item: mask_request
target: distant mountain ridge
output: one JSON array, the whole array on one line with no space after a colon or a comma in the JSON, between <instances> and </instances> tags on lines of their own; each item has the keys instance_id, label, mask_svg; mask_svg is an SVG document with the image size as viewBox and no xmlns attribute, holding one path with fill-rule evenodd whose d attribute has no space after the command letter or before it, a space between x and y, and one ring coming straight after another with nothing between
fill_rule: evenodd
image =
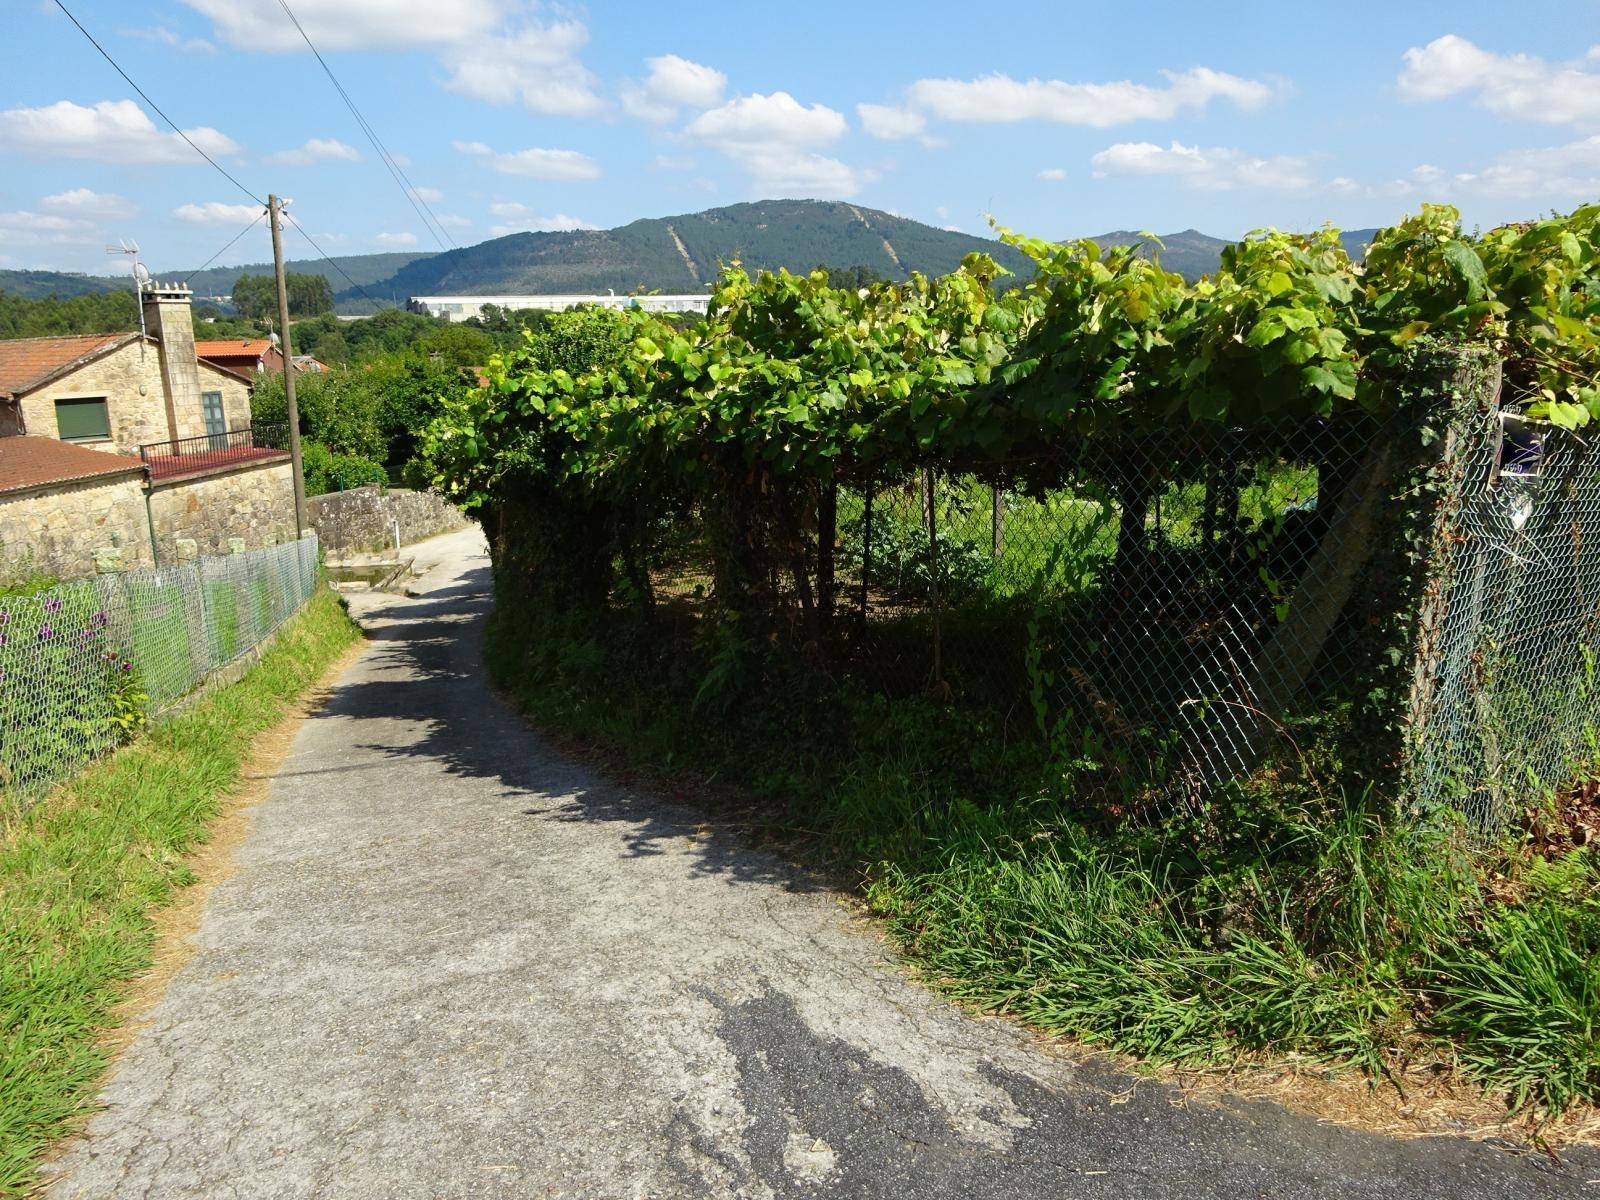
<instances>
[{"instance_id":1,"label":"distant mountain ridge","mask_svg":"<svg viewBox=\"0 0 1600 1200\"><path fill-rule=\"evenodd\" d=\"M1215 238L1192 228L1175 233L1159 236L1160 246L1151 243L1147 234L1125 230L1096 235L1091 238L1102 251L1114 246L1125 246L1140 243L1139 255L1157 258L1166 269L1181 275L1191 281L1219 270L1222 250L1232 243L1228 240ZM1351 258L1360 261L1378 230L1370 228L1340 232L1340 241Z\"/></svg>"},{"instance_id":2,"label":"distant mountain ridge","mask_svg":"<svg viewBox=\"0 0 1600 1200\"><path fill-rule=\"evenodd\" d=\"M371 311L377 303L402 303L410 296L632 292L636 291L695 292L706 290L724 264L737 260L752 270L785 268L800 273L821 265L870 268L886 278L902 279L915 270L932 276L953 270L968 252L986 252L1015 274L1031 274L1031 263L1018 252L993 239L935 227L891 213L837 201L769 200L637 221L613 229L513 234L441 253L385 253L337 257L334 266L320 260L291 260L288 270L327 277L343 312ZM66 296L131 287L128 278L45 271L0 270L0 290L24 297ZM1147 243L1141 250L1190 280L1217 270L1225 240L1190 229L1162 236L1162 248ZM197 271L155 271L156 279L185 279L199 296L227 294L240 274L270 274L271 264L259 263ZM1092 237L1102 248L1145 240L1142 234L1121 229ZM1376 231L1365 228L1340 235L1353 257L1359 257Z\"/></svg>"},{"instance_id":3,"label":"distant mountain ridge","mask_svg":"<svg viewBox=\"0 0 1600 1200\"><path fill-rule=\"evenodd\" d=\"M940 229L890 213L841 202L802 200L768 200L658 218L641 219L615 229L516 234L418 259L376 287L395 294L542 294L656 291L697 292L708 288L723 265L737 260L752 271L783 268L799 273L819 266L867 266L885 278L902 279L915 270L932 275L952 271L969 252L987 252L1012 271L1028 270L1026 257L993 239ZM346 289L339 299L350 300L358 294Z\"/></svg>"}]
</instances>

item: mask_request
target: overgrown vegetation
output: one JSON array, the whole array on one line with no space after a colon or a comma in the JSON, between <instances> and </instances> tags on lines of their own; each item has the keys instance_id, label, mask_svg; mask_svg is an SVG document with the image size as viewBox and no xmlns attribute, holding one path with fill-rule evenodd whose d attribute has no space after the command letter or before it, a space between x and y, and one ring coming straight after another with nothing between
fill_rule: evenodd
<instances>
[{"instance_id":1,"label":"overgrown vegetation","mask_svg":"<svg viewBox=\"0 0 1600 1200\"><path fill-rule=\"evenodd\" d=\"M253 737L272 725L358 635L335 595L321 590L240 683L207 694L179 716L156 726L121 751L89 767L26 811L0 813L0 1064L0 1197L29 1195L36 1183L33 1173L47 1146L85 1112L108 1057L102 1034L113 1021L123 985L150 965L153 935L150 913L193 879L184 857L206 834L226 795L238 785Z\"/></svg>"},{"instance_id":2,"label":"overgrown vegetation","mask_svg":"<svg viewBox=\"0 0 1600 1200\"><path fill-rule=\"evenodd\" d=\"M1548 859L1515 842L1486 848L1449 809L1416 820L1357 793L1326 792L1311 781L1337 772L1337 763L1314 762L1298 780L1267 778L1220 792L1204 810L1156 824L1123 823L1071 786L1071 769L1038 740L1008 734L1005 713L826 687L807 664L740 657L722 640L699 651L576 616L503 609L494 617L485 662L535 720L667 773L691 772L743 790L756 801L746 818L855 873L870 904L934 985L977 1006L1154 1062L1220 1066L1250 1056L1300 1055L1398 1080L1415 1063L1450 1062L1526 1116L1544 1117L1600 1095L1600 868L1592 848L1570 846Z\"/></svg>"},{"instance_id":3,"label":"overgrown vegetation","mask_svg":"<svg viewBox=\"0 0 1600 1200\"><path fill-rule=\"evenodd\" d=\"M1417 614L1442 520L1442 432L1493 408L1489 363L1504 373L1504 404L1563 429L1600 417L1600 208L1473 236L1449 208L1430 207L1376 236L1360 268L1335 233L1254 235L1226 249L1217 275L1192 286L1134 251L1004 235L1037 272L1011 289L994 261L975 254L951 275L836 289L825 275L724 273L704 326L678 330L641 313L573 314L488 366L486 387L446 396L420 459L431 480L478 512L491 538L500 608L489 660L541 720L609 740L663 768L690 766L750 790L771 823L810 834L861 876L873 903L935 980L976 1002L1155 1059L1191 1062L1292 1051L1388 1074L1416 1057L1445 1054L1523 1111L1549 1112L1600 1096L1595 861L1587 848L1541 856L1478 845L1453 812L1407 809L1397 776ZM978 687L943 666L976 621L989 635L978 651L1016 666L1009 690ZM1180 737L1225 710L1244 709L1226 771L1184 753ZM1244 678L1232 708L1193 665ZM1326 667L1334 647L1354 647L1336 674Z\"/></svg>"}]
</instances>

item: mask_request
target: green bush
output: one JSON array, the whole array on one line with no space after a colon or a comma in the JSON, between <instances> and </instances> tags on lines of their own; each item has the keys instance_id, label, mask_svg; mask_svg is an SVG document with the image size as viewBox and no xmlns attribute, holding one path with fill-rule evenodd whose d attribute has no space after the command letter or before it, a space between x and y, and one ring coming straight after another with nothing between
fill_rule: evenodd
<instances>
[{"instance_id":1,"label":"green bush","mask_svg":"<svg viewBox=\"0 0 1600 1200\"><path fill-rule=\"evenodd\" d=\"M380 463L358 455L336 453L320 442L306 441L302 443L303 467L307 495L318 495L370 485L385 485L389 482L388 472Z\"/></svg>"}]
</instances>

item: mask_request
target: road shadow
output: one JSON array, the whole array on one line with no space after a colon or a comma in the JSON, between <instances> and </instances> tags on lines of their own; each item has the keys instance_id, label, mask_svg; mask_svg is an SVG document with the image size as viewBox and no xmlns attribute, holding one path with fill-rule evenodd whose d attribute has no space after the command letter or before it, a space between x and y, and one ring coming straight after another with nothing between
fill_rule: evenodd
<instances>
[{"instance_id":1,"label":"road shadow","mask_svg":"<svg viewBox=\"0 0 1600 1200\"><path fill-rule=\"evenodd\" d=\"M356 747L392 759L425 758L451 775L493 783L498 794L531 818L616 825L627 857L644 857L688 850L693 873L779 886L790 892L825 892L830 886L815 875L751 845L741 829L713 823L706 812L622 785L567 754L533 728L492 686L481 654L485 620L492 605L490 569L473 567L454 581L414 599L397 600L365 615L361 621L372 643L359 678L341 683L309 720L354 720L358 736L368 728L384 735L360 741ZM352 766L325 769L328 774L364 769Z\"/></svg>"}]
</instances>

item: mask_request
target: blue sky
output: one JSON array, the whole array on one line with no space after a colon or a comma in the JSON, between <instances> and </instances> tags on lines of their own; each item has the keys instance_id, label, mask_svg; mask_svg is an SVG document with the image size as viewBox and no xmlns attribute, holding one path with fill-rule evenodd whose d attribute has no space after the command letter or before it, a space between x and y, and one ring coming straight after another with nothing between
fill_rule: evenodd
<instances>
[{"instance_id":1,"label":"blue sky","mask_svg":"<svg viewBox=\"0 0 1600 1200\"><path fill-rule=\"evenodd\" d=\"M1237 235L1255 226L1382 225L1424 200L1448 200L1485 225L1600 198L1600 0L1312 5L1228 3L741 3L560 5L520 0L289 0L313 41L459 245L519 229L596 227L776 195L843 198L943 226L983 233L985 216L1052 238L1127 228ZM107 272L106 242L135 238L156 270L199 265L250 221L249 201L171 134L48 0L6 0L0 45L0 265ZM253 192L292 196L292 212L330 253L437 248L275 0L67 0L68 6L155 101ZM219 261L261 261L269 251L264 228L256 228Z\"/></svg>"}]
</instances>

